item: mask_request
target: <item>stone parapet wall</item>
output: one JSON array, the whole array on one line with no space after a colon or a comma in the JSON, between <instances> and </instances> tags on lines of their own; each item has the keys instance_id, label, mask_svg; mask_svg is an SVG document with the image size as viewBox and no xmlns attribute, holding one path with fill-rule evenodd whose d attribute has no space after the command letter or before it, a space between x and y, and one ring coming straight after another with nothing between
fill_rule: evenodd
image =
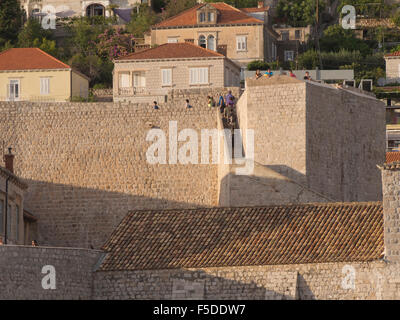
<instances>
[{"instance_id":1,"label":"stone parapet wall","mask_svg":"<svg viewBox=\"0 0 400 320\"><path fill-rule=\"evenodd\" d=\"M319 299L339 300L346 299L354 300L363 299L400 299L400 281L399 274L400 268L398 264L389 264L382 261L376 261L367 263L331 263L292 265L209 268L170 270L122 271L96 272L94 278L94 299L101 299L226 299L255 299L259 300L282 299L300 299L304 300Z\"/></svg>"},{"instance_id":2,"label":"stone parapet wall","mask_svg":"<svg viewBox=\"0 0 400 320\"><path fill-rule=\"evenodd\" d=\"M385 109L383 103L369 95L313 82L306 82L284 76L276 76L269 79L247 79L246 96L239 101L238 110L239 124L242 130L253 129L255 134L255 161L335 201L375 201L381 199L381 177L376 165L385 162Z\"/></svg>"},{"instance_id":3,"label":"stone parapet wall","mask_svg":"<svg viewBox=\"0 0 400 320\"><path fill-rule=\"evenodd\" d=\"M91 103L38 104L36 103L0 103L0 135L6 146L13 146L16 154L15 163L15 173L29 185L25 200L25 208L37 216L39 220L38 227L39 243L43 245L81 247L100 247L112 231L129 210L140 209L175 208L217 205L217 165L192 164L148 164L146 153L152 142L146 140L146 135L151 128L160 128L166 133L168 142L169 121L177 121L178 132L189 127L196 130L200 138L200 129L217 129L217 108L210 109L206 106L196 105L190 110L167 103L158 110L143 104ZM178 147L182 146L185 142L179 142Z\"/></svg>"},{"instance_id":4,"label":"stone parapet wall","mask_svg":"<svg viewBox=\"0 0 400 320\"><path fill-rule=\"evenodd\" d=\"M63 248L26 247L18 246L0 246L0 281L1 285L0 296L0 300L6 299L11 300L15 299L22 300L45 300L49 299L66 300L83 300L92 298L93 271L102 254L100 251L81 249ZM42 282L49 284L51 280L44 278L50 274L50 269L42 269L46 266L54 267L55 289L43 289Z\"/></svg>"}]
</instances>

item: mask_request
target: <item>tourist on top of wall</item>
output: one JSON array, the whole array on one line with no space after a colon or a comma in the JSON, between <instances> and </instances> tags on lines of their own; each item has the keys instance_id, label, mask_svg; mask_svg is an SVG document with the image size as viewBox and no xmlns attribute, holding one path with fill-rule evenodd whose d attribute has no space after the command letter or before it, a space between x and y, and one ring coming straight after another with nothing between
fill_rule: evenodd
<instances>
[{"instance_id":1,"label":"tourist on top of wall","mask_svg":"<svg viewBox=\"0 0 400 320\"><path fill-rule=\"evenodd\" d=\"M215 102L213 97L212 96L208 96L207 98L208 100L208 107L215 107Z\"/></svg>"},{"instance_id":2,"label":"tourist on top of wall","mask_svg":"<svg viewBox=\"0 0 400 320\"><path fill-rule=\"evenodd\" d=\"M295 78L296 78L296 76L291 69L290 71L289 69L289 76Z\"/></svg>"},{"instance_id":3,"label":"tourist on top of wall","mask_svg":"<svg viewBox=\"0 0 400 320\"><path fill-rule=\"evenodd\" d=\"M304 78L304 80L312 80L312 79L308 71L306 71Z\"/></svg>"},{"instance_id":4,"label":"tourist on top of wall","mask_svg":"<svg viewBox=\"0 0 400 320\"><path fill-rule=\"evenodd\" d=\"M228 111L228 117L232 115L233 113L233 109L235 102L235 98L232 94L231 90L229 90L227 95L225 99Z\"/></svg>"},{"instance_id":5,"label":"tourist on top of wall","mask_svg":"<svg viewBox=\"0 0 400 320\"><path fill-rule=\"evenodd\" d=\"M225 107L226 107L224 98L222 94L223 93L220 93L219 98L218 105L220 108L220 112L223 113L224 113L224 111Z\"/></svg>"},{"instance_id":6,"label":"tourist on top of wall","mask_svg":"<svg viewBox=\"0 0 400 320\"><path fill-rule=\"evenodd\" d=\"M262 75L259 69L257 69L255 74L255 78L258 79L262 77Z\"/></svg>"},{"instance_id":7,"label":"tourist on top of wall","mask_svg":"<svg viewBox=\"0 0 400 320\"><path fill-rule=\"evenodd\" d=\"M268 70L264 73L264 77L265 76L269 78L273 76L273 72L268 68Z\"/></svg>"},{"instance_id":8,"label":"tourist on top of wall","mask_svg":"<svg viewBox=\"0 0 400 320\"><path fill-rule=\"evenodd\" d=\"M185 103L186 108L191 109L189 108L193 108L192 107L189 102L189 99L186 99L186 105Z\"/></svg>"},{"instance_id":9,"label":"tourist on top of wall","mask_svg":"<svg viewBox=\"0 0 400 320\"><path fill-rule=\"evenodd\" d=\"M159 108L157 101L152 102L154 103L154 109L156 110L160 109Z\"/></svg>"}]
</instances>

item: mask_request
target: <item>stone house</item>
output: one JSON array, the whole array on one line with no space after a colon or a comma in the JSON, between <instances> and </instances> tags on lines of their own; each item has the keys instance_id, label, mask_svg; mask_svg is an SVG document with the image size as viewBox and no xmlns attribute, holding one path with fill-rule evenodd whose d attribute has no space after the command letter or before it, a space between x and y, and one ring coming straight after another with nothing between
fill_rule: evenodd
<instances>
[{"instance_id":1,"label":"stone house","mask_svg":"<svg viewBox=\"0 0 400 320\"><path fill-rule=\"evenodd\" d=\"M157 47L134 53L118 59L114 61L115 65L114 72L114 101L128 101L135 102L144 101L151 102L155 100L161 102L165 101L165 97L170 90L180 89L238 87L240 84L240 67L220 53L189 43L167 43Z\"/></svg>"},{"instance_id":2,"label":"stone house","mask_svg":"<svg viewBox=\"0 0 400 320\"><path fill-rule=\"evenodd\" d=\"M199 4L177 15L163 21L156 25L152 26L150 34L146 36L145 41L146 45L150 46L171 43L191 42L204 48L222 53L235 62L244 68L250 61L257 60L264 60L271 61L275 60L276 52L275 42L278 35L270 28L267 17L264 21L254 17L244 10L237 9L225 3L215 3ZM262 15L268 15L268 10L264 7L260 8Z\"/></svg>"},{"instance_id":3,"label":"stone house","mask_svg":"<svg viewBox=\"0 0 400 320\"><path fill-rule=\"evenodd\" d=\"M89 78L73 69L68 65L51 56L38 48L14 48L0 52L0 100L5 101L18 101L63 102L68 101L74 97L88 98L89 88Z\"/></svg>"},{"instance_id":4,"label":"stone house","mask_svg":"<svg viewBox=\"0 0 400 320\"><path fill-rule=\"evenodd\" d=\"M10 149L8 154L4 155L5 168L0 167L0 238L4 243L6 242L10 244L24 244L27 240L25 237L25 227L28 228L24 223L25 218L24 211L24 196L27 186L24 182L13 173L13 167L14 155L12 154Z\"/></svg>"},{"instance_id":5,"label":"stone house","mask_svg":"<svg viewBox=\"0 0 400 320\"><path fill-rule=\"evenodd\" d=\"M396 52L385 55L386 69L386 81L389 83L400 82L400 51Z\"/></svg>"},{"instance_id":6,"label":"stone house","mask_svg":"<svg viewBox=\"0 0 400 320\"><path fill-rule=\"evenodd\" d=\"M311 35L312 31L311 26L303 27L294 27L274 26L274 30L279 34L277 45L278 45L278 50L277 54L279 61L284 62L295 61L298 55L302 53L305 45Z\"/></svg>"},{"instance_id":7,"label":"stone house","mask_svg":"<svg viewBox=\"0 0 400 320\"><path fill-rule=\"evenodd\" d=\"M45 16L52 6L55 10L56 16L62 18L78 16L86 16L90 17L95 16L102 16L109 17L111 14L110 6L115 5L121 10L131 9L134 7L144 3L151 5L151 0L67 0L22 0L21 4L27 14L28 17L41 17Z\"/></svg>"}]
</instances>

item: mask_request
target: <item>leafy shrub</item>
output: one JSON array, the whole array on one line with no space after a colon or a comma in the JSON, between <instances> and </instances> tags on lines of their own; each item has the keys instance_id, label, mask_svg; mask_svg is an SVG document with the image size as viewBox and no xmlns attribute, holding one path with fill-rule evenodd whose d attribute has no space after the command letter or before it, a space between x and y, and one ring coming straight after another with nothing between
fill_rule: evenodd
<instances>
[{"instance_id":1,"label":"leafy shrub","mask_svg":"<svg viewBox=\"0 0 400 320\"><path fill-rule=\"evenodd\" d=\"M266 70L270 68L270 65L267 63L261 60L253 60L255 61L251 61L247 66L247 69L251 71L262 70Z\"/></svg>"}]
</instances>

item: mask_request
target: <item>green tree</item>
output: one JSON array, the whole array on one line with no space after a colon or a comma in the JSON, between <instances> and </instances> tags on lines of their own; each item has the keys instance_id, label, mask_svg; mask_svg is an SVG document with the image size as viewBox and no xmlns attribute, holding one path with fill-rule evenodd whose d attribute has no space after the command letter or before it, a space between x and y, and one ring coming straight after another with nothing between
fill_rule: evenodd
<instances>
[{"instance_id":1,"label":"green tree","mask_svg":"<svg viewBox=\"0 0 400 320\"><path fill-rule=\"evenodd\" d=\"M344 50L351 51L357 50L361 52L364 56L370 54L372 50L365 41L360 39L356 38L354 31L350 29L343 29L340 25L336 24L328 27L324 32L322 37L320 40L320 46L322 51L333 51L337 52L344 49Z\"/></svg>"},{"instance_id":2,"label":"green tree","mask_svg":"<svg viewBox=\"0 0 400 320\"><path fill-rule=\"evenodd\" d=\"M71 55L80 54L84 56L88 56L94 54L96 50L96 41L98 40L98 36L102 33L108 28L108 24L105 20L101 20L105 23L96 23L99 21L90 19L83 18L79 18L73 20L70 25L67 26L67 30L71 36L68 40L67 46L71 49Z\"/></svg>"},{"instance_id":3,"label":"green tree","mask_svg":"<svg viewBox=\"0 0 400 320\"><path fill-rule=\"evenodd\" d=\"M166 3L165 10L163 14L163 18L168 18L172 16L174 16L185 10L190 8L196 5L197 1L195 0L168 0Z\"/></svg>"},{"instance_id":4,"label":"green tree","mask_svg":"<svg viewBox=\"0 0 400 320\"><path fill-rule=\"evenodd\" d=\"M47 39L45 38L40 39L36 39L34 42L33 47L37 47L49 54L53 56L58 57L59 55L58 49L56 45L56 41Z\"/></svg>"},{"instance_id":5,"label":"green tree","mask_svg":"<svg viewBox=\"0 0 400 320\"><path fill-rule=\"evenodd\" d=\"M146 5L142 5L137 13L135 9L132 14L132 19L126 27L128 32L132 33L136 37L143 37L145 32L149 30L152 25L157 23L161 18L157 15L156 15L154 11Z\"/></svg>"},{"instance_id":6,"label":"green tree","mask_svg":"<svg viewBox=\"0 0 400 320\"><path fill-rule=\"evenodd\" d=\"M133 44L134 46L133 36L130 34L120 29L109 28L103 33L98 36L96 47L98 56L105 60L109 59L110 61L121 56L123 56L133 52L134 51Z\"/></svg>"},{"instance_id":7,"label":"green tree","mask_svg":"<svg viewBox=\"0 0 400 320\"><path fill-rule=\"evenodd\" d=\"M382 18L390 16L393 9L395 9L396 5L386 3L386 1L382 0L341 0L337 10L340 14L343 6L347 5L351 5L355 7L357 15L360 15L372 18L377 18L382 17Z\"/></svg>"},{"instance_id":8,"label":"green tree","mask_svg":"<svg viewBox=\"0 0 400 320\"><path fill-rule=\"evenodd\" d=\"M25 24L23 28L18 35L18 46L22 48L33 47L37 47L41 45L43 39L50 39L52 34L50 30L43 29L39 21L34 18L30 18Z\"/></svg>"},{"instance_id":9,"label":"green tree","mask_svg":"<svg viewBox=\"0 0 400 320\"><path fill-rule=\"evenodd\" d=\"M23 13L21 9L19 0L1 0L0 3L0 47L2 47L9 41L11 43L15 43L17 39L18 32L22 26L23 20Z\"/></svg>"},{"instance_id":10,"label":"green tree","mask_svg":"<svg viewBox=\"0 0 400 320\"><path fill-rule=\"evenodd\" d=\"M269 64L261 60L255 60L248 63L247 68L247 69L251 71L262 70L266 70L270 68Z\"/></svg>"},{"instance_id":11,"label":"green tree","mask_svg":"<svg viewBox=\"0 0 400 320\"><path fill-rule=\"evenodd\" d=\"M277 7L277 18L281 21L295 27L308 26L306 25L314 24L316 20L316 0L280 0ZM325 8L326 5L325 0L319 0L319 12L322 12Z\"/></svg>"}]
</instances>

